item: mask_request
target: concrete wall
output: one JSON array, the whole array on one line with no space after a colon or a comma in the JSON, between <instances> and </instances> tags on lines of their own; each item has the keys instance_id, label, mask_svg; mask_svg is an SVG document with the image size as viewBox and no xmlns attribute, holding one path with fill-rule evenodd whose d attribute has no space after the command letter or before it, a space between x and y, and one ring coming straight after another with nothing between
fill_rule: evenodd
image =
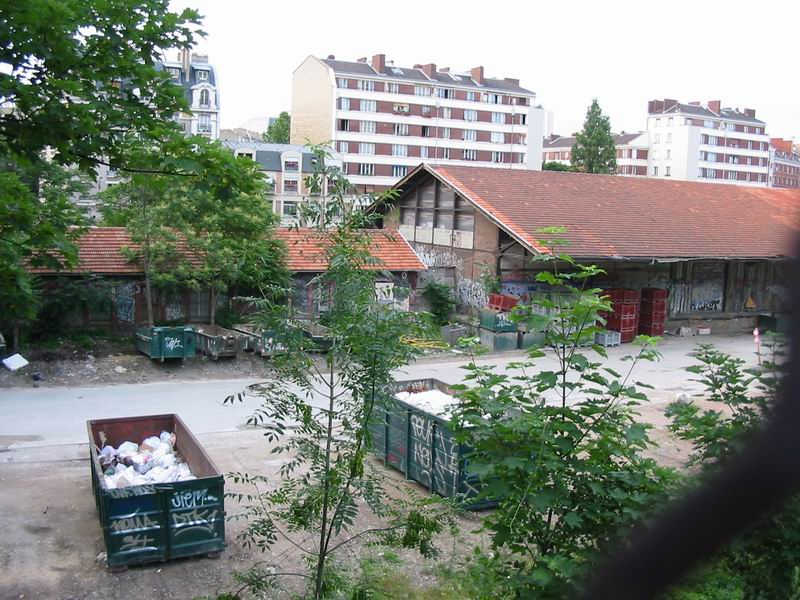
<instances>
[{"instance_id":1,"label":"concrete wall","mask_svg":"<svg viewBox=\"0 0 800 600\"><path fill-rule=\"evenodd\" d=\"M292 144L306 145L308 139L312 143L323 143L331 141L334 136L334 96L335 84L331 70L317 58L309 56L293 73L291 124L290 140Z\"/></svg>"}]
</instances>

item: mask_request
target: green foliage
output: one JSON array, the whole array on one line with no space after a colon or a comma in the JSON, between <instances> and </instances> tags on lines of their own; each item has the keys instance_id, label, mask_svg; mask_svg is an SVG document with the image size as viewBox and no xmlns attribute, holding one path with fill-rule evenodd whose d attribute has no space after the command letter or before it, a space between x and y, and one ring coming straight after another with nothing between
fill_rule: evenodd
<instances>
[{"instance_id":1,"label":"green foliage","mask_svg":"<svg viewBox=\"0 0 800 600\"><path fill-rule=\"evenodd\" d=\"M479 279L487 295L492 294L498 294L502 291L502 286L500 278L489 265L482 265Z\"/></svg>"},{"instance_id":2,"label":"green foliage","mask_svg":"<svg viewBox=\"0 0 800 600\"><path fill-rule=\"evenodd\" d=\"M549 171L572 172L578 171L579 170L570 165L565 165L559 162L555 161L548 161L543 163L542 170Z\"/></svg>"},{"instance_id":3,"label":"green foliage","mask_svg":"<svg viewBox=\"0 0 800 600\"><path fill-rule=\"evenodd\" d=\"M637 421L636 405L647 399L630 379L638 362L656 360L655 339L642 336L637 339L640 349L623 375L584 354L580 347L594 336L599 312L610 308L588 281L601 270L575 263L568 255L557 252L554 237L564 230L551 229L546 243L552 252L534 259L548 267L536 279L551 286L551 300L541 300L539 312L522 306L514 310L513 318L535 331L545 328L549 354L538 348L530 349L527 359L510 366L517 374L497 373L492 366L478 366L474 360L466 367L468 384L460 387L460 403L453 418L462 442L475 448L469 459L470 469L480 476L482 486L480 497L496 499L499 506L482 520L494 550L492 556L477 555L474 566L493 574L498 596L549 598L574 597L576 585L601 555L620 542L630 528L651 513L662 497L673 475L642 454L650 445L648 426ZM593 346L594 353L605 359L605 348Z\"/></svg>"},{"instance_id":4,"label":"green foliage","mask_svg":"<svg viewBox=\"0 0 800 600\"><path fill-rule=\"evenodd\" d=\"M571 163L574 170L586 173L615 174L616 170L616 146L611 132L610 119L602 113L596 98L592 102L587 112L583 128L576 136L576 141L572 149Z\"/></svg>"},{"instance_id":5,"label":"green foliage","mask_svg":"<svg viewBox=\"0 0 800 600\"><path fill-rule=\"evenodd\" d=\"M111 307L112 290L115 284L100 277L91 275L85 275L76 277L60 277L49 282L48 288L42 293L40 310L38 314L38 321L32 328L32 335L41 338L63 333L70 328L68 320L70 316L81 313L85 311L98 312L104 311L110 314Z\"/></svg>"},{"instance_id":6,"label":"green foliage","mask_svg":"<svg viewBox=\"0 0 800 600\"><path fill-rule=\"evenodd\" d=\"M677 587L664 594L661 600L745 600L741 575L730 565L726 561L722 560L710 566L705 567L698 570L688 577Z\"/></svg>"},{"instance_id":7,"label":"green foliage","mask_svg":"<svg viewBox=\"0 0 800 600\"><path fill-rule=\"evenodd\" d=\"M263 136L264 141L279 144L288 144L290 140L291 119L289 113L285 111L280 113L279 117L274 122L269 125L267 130Z\"/></svg>"},{"instance_id":8,"label":"green foliage","mask_svg":"<svg viewBox=\"0 0 800 600\"><path fill-rule=\"evenodd\" d=\"M381 264L371 255L372 237L366 229L375 217L362 211L345 197L351 187L338 168L327 165L328 150L314 146L315 168L306 185L321 195L302 210L302 219L313 226L308 234L319 243L327 269L313 280L313 285L327 295L326 336L332 343L321 367L311 354L316 345L301 331L319 326L319 321L300 320L291 307L270 297L253 301L258 310L253 322L263 330L272 330L286 351L272 361L276 374L272 380L249 387L249 393L262 399L248 423L264 429L267 440L275 445L271 452L287 456L276 480L244 473L231 474L234 481L248 486L250 493L235 496L245 505L240 517L248 521L242 536L243 543L265 550L280 539L287 540L309 558L310 593L317 599L337 583L331 579L334 573L329 560L357 539L394 544L416 549L427 556L435 551L431 537L447 524L438 500L394 500L384 489L382 472L366 461L372 440L368 428L375 407L392 378L392 370L408 362L415 354L414 348L402 342L403 336L426 334L419 316L379 302L375 290ZM367 510L378 516L385 526L354 532L360 512Z\"/></svg>"},{"instance_id":9,"label":"green foliage","mask_svg":"<svg viewBox=\"0 0 800 600\"><path fill-rule=\"evenodd\" d=\"M693 402L679 401L668 406L667 415L671 418L670 429L682 439L692 442L694 450L689 463L699 466L702 474L707 475L717 470L720 461L740 453L748 437L758 429L770 415L782 376L781 356L783 352L780 337L772 336L764 341L768 357L760 368L746 369L743 361L702 343L693 354L699 363L686 369L697 376L705 391L701 397L714 407L703 409ZM795 496L782 508L763 518L737 537L722 554L722 560L739 574L745 599L800 598L800 496Z\"/></svg>"},{"instance_id":10,"label":"green foliage","mask_svg":"<svg viewBox=\"0 0 800 600\"><path fill-rule=\"evenodd\" d=\"M428 303L435 323L439 325L445 325L448 321L448 317L456 304L450 287L443 283L429 281L422 290L422 295Z\"/></svg>"}]
</instances>

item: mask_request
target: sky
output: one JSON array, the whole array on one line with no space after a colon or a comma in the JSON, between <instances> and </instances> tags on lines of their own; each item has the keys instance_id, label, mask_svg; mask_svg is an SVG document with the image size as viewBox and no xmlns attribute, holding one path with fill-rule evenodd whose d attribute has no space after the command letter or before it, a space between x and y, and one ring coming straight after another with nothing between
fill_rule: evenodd
<instances>
[{"instance_id":1,"label":"sky","mask_svg":"<svg viewBox=\"0 0 800 600\"><path fill-rule=\"evenodd\" d=\"M613 132L644 130L648 99L674 98L682 102L720 100L725 107L754 108L771 136L800 139L800 79L797 72L800 53L800 3L796 0L729 1L673 0L667 2L600 0L542 0L492 2L428 0L363 1L359 0L276 2L249 0L172 0L173 10L190 7L200 10L207 37L199 42L197 51L207 53L219 76L222 127L239 127L250 119L274 116L291 109L291 73L309 55L347 60L382 53L399 67L432 62L458 73L482 64L488 77L512 77L537 94L537 101L554 114L554 132L565 136L581 128L590 100L597 98L604 113L610 117Z\"/></svg>"}]
</instances>

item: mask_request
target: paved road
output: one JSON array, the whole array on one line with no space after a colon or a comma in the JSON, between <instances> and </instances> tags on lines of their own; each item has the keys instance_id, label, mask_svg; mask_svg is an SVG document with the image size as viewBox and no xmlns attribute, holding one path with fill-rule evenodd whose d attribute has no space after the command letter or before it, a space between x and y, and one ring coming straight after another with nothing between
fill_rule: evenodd
<instances>
[{"instance_id":1,"label":"paved road","mask_svg":"<svg viewBox=\"0 0 800 600\"><path fill-rule=\"evenodd\" d=\"M84 443L86 439L86 420L145 414L177 413L184 419L191 430L198 434L231 431L241 427L256 404L255 400L232 406L223 406L223 398L240 391L255 379L220 380L182 382L178 381L98 387L18 388L0 391L0 462L3 462L2 450ZM688 355L699 338L668 338L662 346L663 359L657 363L643 363L634 378L655 386L656 390L650 393L653 402L666 402L682 392L691 392L696 388L684 370L693 361ZM433 363L419 363L406 367L397 373L397 379L405 379L433 377L449 383L459 383L464 375L463 360ZM701 340L712 342L721 349L741 357L751 363L755 362L752 339L746 335L733 336L710 336ZM621 372L630 364L620 359L635 350L631 345L609 349L609 366ZM502 368L522 357L522 353L514 352L485 358L482 363L494 364ZM554 359L547 357L541 360L541 368L555 368Z\"/></svg>"}]
</instances>

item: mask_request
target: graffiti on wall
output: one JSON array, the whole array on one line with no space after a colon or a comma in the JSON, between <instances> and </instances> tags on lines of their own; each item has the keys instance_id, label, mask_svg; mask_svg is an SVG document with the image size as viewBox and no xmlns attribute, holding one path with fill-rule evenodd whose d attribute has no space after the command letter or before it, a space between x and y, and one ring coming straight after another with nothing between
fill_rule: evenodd
<instances>
[{"instance_id":1,"label":"graffiti on wall","mask_svg":"<svg viewBox=\"0 0 800 600\"><path fill-rule=\"evenodd\" d=\"M421 260L428 268L441 267L462 267L462 261L455 253L448 249L419 245L415 245L415 250Z\"/></svg>"},{"instance_id":2,"label":"graffiti on wall","mask_svg":"<svg viewBox=\"0 0 800 600\"><path fill-rule=\"evenodd\" d=\"M135 319L135 297L140 291L139 285L135 282L124 282L117 285L114 290L114 300L116 315L116 319L121 322L132 323Z\"/></svg>"},{"instance_id":3,"label":"graffiti on wall","mask_svg":"<svg viewBox=\"0 0 800 600\"><path fill-rule=\"evenodd\" d=\"M171 298L166 306L166 319L169 321L175 321L183 319L184 315L184 308L182 302L180 298Z\"/></svg>"},{"instance_id":4,"label":"graffiti on wall","mask_svg":"<svg viewBox=\"0 0 800 600\"><path fill-rule=\"evenodd\" d=\"M480 308L486 306L488 302L488 298L485 287L482 282L465 278L461 278L457 283L455 291L455 295L458 303L473 308Z\"/></svg>"}]
</instances>

